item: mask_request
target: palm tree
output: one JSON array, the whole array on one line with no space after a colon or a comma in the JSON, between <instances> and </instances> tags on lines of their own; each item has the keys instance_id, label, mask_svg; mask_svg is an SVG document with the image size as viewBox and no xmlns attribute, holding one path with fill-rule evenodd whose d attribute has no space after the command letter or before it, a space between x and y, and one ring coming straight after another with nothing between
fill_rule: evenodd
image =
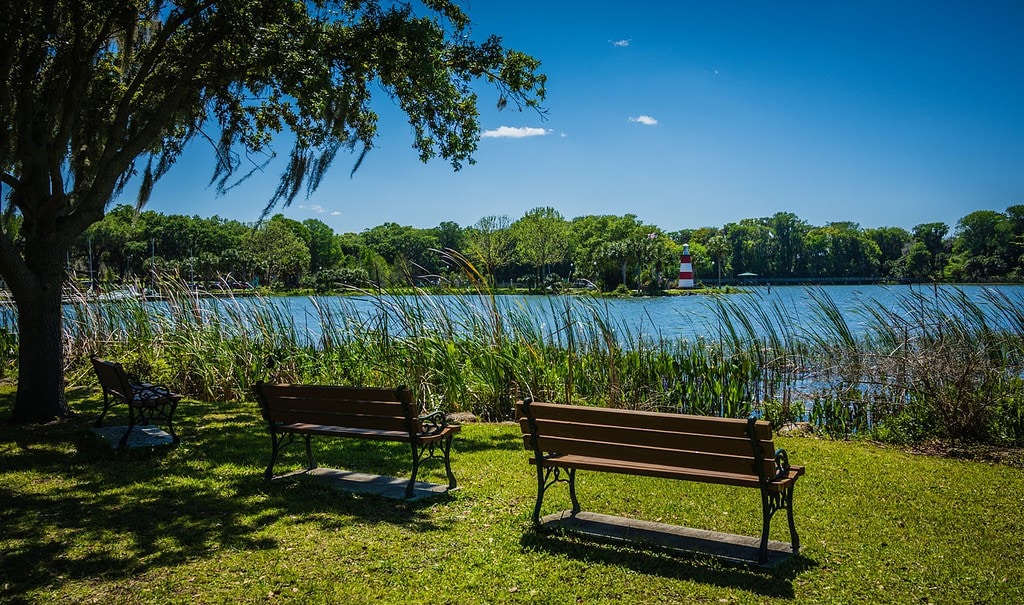
<instances>
[{"instance_id":1,"label":"palm tree","mask_svg":"<svg viewBox=\"0 0 1024 605\"><path fill-rule=\"evenodd\" d=\"M728 239L721 235L715 235L708 239L707 246L708 251L715 259L718 276L718 287L721 288L722 268L722 257L729 251L730 247Z\"/></svg>"}]
</instances>

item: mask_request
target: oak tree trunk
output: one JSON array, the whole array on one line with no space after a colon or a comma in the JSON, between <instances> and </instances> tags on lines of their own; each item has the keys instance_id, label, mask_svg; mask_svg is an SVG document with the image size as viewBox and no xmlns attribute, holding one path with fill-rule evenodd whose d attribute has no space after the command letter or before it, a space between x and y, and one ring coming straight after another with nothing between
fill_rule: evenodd
<instances>
[{"instance_id":1,"label":"oak tree trunk","mask_svg":"<svg viewBox=\"0 0 1024 605\"><path fill-rule=\"evenodd\" d=\"M65 276L61 250L51 250L36 257L29 267L35 278L27 285L11 289L17 305L19 338L18 383L17 393L10 422L46 422L70 415L64 392L62 322L62 292Z\"/></svg>"}]
</instances>

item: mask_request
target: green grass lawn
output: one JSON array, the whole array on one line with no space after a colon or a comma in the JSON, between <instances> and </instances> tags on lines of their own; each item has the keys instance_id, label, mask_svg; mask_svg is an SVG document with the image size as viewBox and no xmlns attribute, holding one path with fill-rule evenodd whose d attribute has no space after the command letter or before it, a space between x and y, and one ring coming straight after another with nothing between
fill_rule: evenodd
<instances>
[{"instance_id":1,"label":"green grass lawn","mask_svg":"<svg viewBox=\"0 0 1024 605\"><path fill-rule=\"evenodd\" d=\"M115 456L88 429L100 406L97 392L71 394L75 418L46 427L0 426L0 602L79 603L231 603L254 602L341 603L681 603L1024 603L1024 470L1002 465L921 456L864 443L779 437L792 462L808 468L795 489L796 522L805 550L775 570L732 565L712 559L533 533L529 522L536 482L516 424L467 424L453 446L453 464L461 489L445 497L412 503L334 492L305 477L266 484L262 479L270 444L254 404L181 403L180 448ZM583 472L577 478L584 510L753 536L760 533L760 500L755 490ZM407 477L408 449L400 445L321 438L314 446L321 466ZM545 513L568 508L568 495L560 486L545 500ZM297 446L278 463L280 471L301 465L304 456ZM784 517L774 523L772 538L788 542ZM430 463L425 479L443 482L443 467ZM0 418L9 415L10 389L0 401Z\"/></svg>"}]
</instances>

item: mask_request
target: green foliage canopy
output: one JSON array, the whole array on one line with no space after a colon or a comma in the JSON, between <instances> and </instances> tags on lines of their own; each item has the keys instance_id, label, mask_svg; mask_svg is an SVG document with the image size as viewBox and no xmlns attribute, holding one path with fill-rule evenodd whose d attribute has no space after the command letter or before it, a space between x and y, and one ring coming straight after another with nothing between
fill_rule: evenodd
<instances>
[{"instance_id":1,"label":"green foliage canopy","mask_svg":"<svg viewBox=\"0 0 1024 605\"><path fill-rule=\"evenodd\" d=\"M65 254L78 236L102 217L109 200L141 172L140 207L190 142L204 139L217 150L212 183L222 192L270 160L274 135L287 130L295 140L278 186L266 203L265 212L317 187L340 150L357 151L356 167L374 142L378 117L373 107L374 91L381 90L405 111L413 132L413 146L421 159L444 158L456 169L471 161L480 134L474 81L482 80L499 91L501 105L536 108L543 99L545 79L535 58L504 47L496 36L475 42L467 16L453 0L430 0L414 3L373 0L23 0L0 10L0 181L4 186L8 210L24 217L17 231L0 231L0 271L18 304L21 335L19 389L13 415L15 420L44 420L68 414L63 394L60 295L65 276Z\"/></svg>"}]
</instances>

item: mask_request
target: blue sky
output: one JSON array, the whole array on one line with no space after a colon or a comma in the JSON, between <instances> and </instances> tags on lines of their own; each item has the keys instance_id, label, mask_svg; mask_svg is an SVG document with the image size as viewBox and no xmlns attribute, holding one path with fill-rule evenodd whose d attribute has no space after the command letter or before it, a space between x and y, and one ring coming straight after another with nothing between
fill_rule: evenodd
<instances>
[{"instance_id":1,"label":"blue sky","mask_svg":"<svg viewBox=\"0 0 1024 605\"><path fill-rule=\"evenodd\" d=\"M666 230L711 226L786 211L816 225L849 219L864 227L903 226L942 220L953 228L960 217L978 209L998 210L1024 200L1024 1L958 2L754 2L563 2L474 0L465 4L479 40L494 32L510 47L536 56L548 78L547 115L496 109L494 93L481 89L482 137L475 164L455 173L443 160L422 165L411 147L411 129L386 96L379 103L381 138L352 179L349 174L354 158L340 155L318 192L279 211L294 219L319 218L339 232L359 231L387 222L429 228L449 219L467 227L488 214L519 216L537 206L553 206L567 218L588 214L631 214ZM212 168L209 149L196 143L157 187L148 208L159 212L256 220L276 183L280 163L219 198L208 184ZM276 149L283 158L289 149L283 142Z\"/></svg>"}]
</instances>

